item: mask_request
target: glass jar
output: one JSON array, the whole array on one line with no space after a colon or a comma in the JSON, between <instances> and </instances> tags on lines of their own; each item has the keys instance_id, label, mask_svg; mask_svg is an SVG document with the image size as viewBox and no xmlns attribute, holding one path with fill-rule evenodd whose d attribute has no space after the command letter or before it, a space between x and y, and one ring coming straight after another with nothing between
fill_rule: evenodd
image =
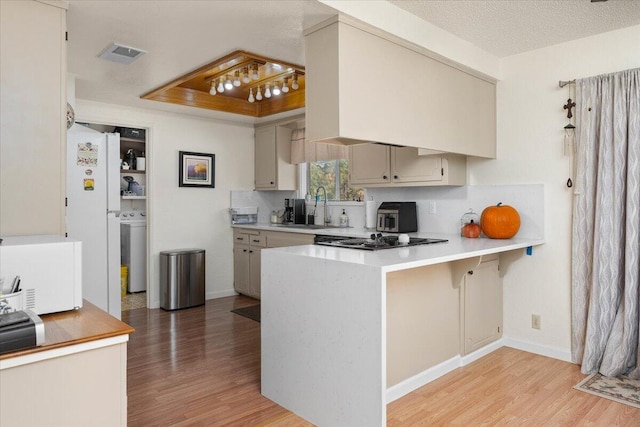
<instances>
[{"instance_id":1,"label":"glass jar","mask_svg":"<svg viewBox=\"0 0 640 427\"><path fill-rule=\"evenodd\" d=\"M461 236L469 238L475 238L479 237L481 232L480 219L478 215L471 208L461 217Z\"/></svg>"}]
</instances>

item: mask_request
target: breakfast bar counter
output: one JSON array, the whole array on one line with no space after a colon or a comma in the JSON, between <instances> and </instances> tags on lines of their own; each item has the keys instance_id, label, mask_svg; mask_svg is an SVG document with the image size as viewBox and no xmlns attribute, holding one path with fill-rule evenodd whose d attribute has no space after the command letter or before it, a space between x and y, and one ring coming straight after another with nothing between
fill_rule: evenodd
<instances>
[{"instance_id":1,"label":"breakfast bar counter","mask_svg":"<svg viewBox=\"0 0 640 427\"><path fill-rule=\"evenodd\" d=\"M386 426L386 404L452 370L480 357L496 348L502 333L502 287L499 275L504 275L512 262L535 262L534 257L523 257L533 247L544 243L543 238L495 240L486 238L468 239L455 235L429 235L424 237L447 238L447 243L369 251L313 245L266 249L262 251L262 320L262 394L277 403L316 425L347 426ZM474 322L481 324L483 319L472 319L479 314L499 319L500 324L493 338L469 345L466 341ZM477 268L478 273L469 278L467 272ZM486 304L499 298L499 306ZM484 298L493 292L497 298Z\"/></svg>"}]
</instances>

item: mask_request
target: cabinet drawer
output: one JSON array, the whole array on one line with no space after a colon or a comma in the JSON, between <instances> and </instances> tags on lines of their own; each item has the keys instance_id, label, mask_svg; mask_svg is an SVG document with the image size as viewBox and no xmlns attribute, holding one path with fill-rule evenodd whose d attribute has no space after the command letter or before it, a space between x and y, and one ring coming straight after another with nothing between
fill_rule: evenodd
<instances>
[{"instance_id":1,"label":"cabinet drawer","mask_svg":"<svg viewBox=\"0 0 640 427\"><path fill-rule=\"evenodd\" d=\"M262 247L266 247L266 236L262 235L252 235L247 237L249 237L249 243L251 246Z\"/></svg>"},{"instance_id":2,"label":"cabinet drawer","mask_svg":"<svg viewBox=\"0 0 640 427\"><path fill-rule=\"evenodd\" d=\"M238 230L234 230L234 233L233 238L234 244L249 244L250 239L251 235L242 232L238 232Z\"/></svg>"}]
</instances>

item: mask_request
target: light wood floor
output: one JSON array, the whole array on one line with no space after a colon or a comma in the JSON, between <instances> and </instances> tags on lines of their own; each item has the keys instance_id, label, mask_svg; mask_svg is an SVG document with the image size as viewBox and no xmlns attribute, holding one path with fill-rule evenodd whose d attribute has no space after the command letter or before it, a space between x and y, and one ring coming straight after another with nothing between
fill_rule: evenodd
<instances>
[{"instance_id":1,"label":"light wood floor","mask_svg":"<svg viewBox=\"0 0 640 427\"><path fill-rule=\"evenodd\" d=\"M136 329L130 340L128 349L128 426L310 426L310 424L260 395L260 324L230 312L234 308L252 305L257 301L244 297L229 297L207 301L205 306L172 312L160 310L135 309L123 313L123 320ZM571 389L583 376L576 365L507 348L503 348L477 361L457 370L388 405L388 426L487 425L576 426L640 426L640 410Z\"/></svg>"}]
</instances>

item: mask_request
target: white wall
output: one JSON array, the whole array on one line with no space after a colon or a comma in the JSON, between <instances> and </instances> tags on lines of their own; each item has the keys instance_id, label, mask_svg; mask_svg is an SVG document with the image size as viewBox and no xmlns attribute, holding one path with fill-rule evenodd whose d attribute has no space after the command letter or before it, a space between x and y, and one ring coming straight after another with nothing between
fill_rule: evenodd
<instances>
[{"instance_id":1,"label":"white wall","mask_svg":"<svg viewBox=\"0 0 640 427\"><path fill-rule=\"evenodd\" d=\"M230 190L235 189L252 189L254 180L254 133L252 125L244 125L151 110L130 108L78 99L75 110L77 120L96 123L115 124L149 129L147 153L147 178L149 247L150 258L149 273L149 307L159 308L159 253L164 250L191 248L201 248L206 250L206 299L233 295L233 268L232 235L228 210L230 206ZM180 150L215 154L215 188L178 188L178 154Z\"/></svg>"},{"instance_id":2,"label":"white wall","mask_svg":"<svg viewBox=\"0 0 640 427\"><path fill-rule=\"evenodd\" d=\"M498 160L468 159L469 184L541 183L545 186L546 228L545 235L548 243L535 249L531 261L514 263L504 279L504 312L505 334L515 346L568 360L570 348L571 308L571 256L572 190L566 187L570 166L570 158L563 155L563 128L569 121L562 107L570 96L575 99L573 86L569 95L569 85L560 90L557 81L581 78L633 68L640 66L640 25L505 58L502 62L503 80L498 83ZM539 331L531 328L531 313L541 314L542 327Z\"/></svg>"}]
</instances>

